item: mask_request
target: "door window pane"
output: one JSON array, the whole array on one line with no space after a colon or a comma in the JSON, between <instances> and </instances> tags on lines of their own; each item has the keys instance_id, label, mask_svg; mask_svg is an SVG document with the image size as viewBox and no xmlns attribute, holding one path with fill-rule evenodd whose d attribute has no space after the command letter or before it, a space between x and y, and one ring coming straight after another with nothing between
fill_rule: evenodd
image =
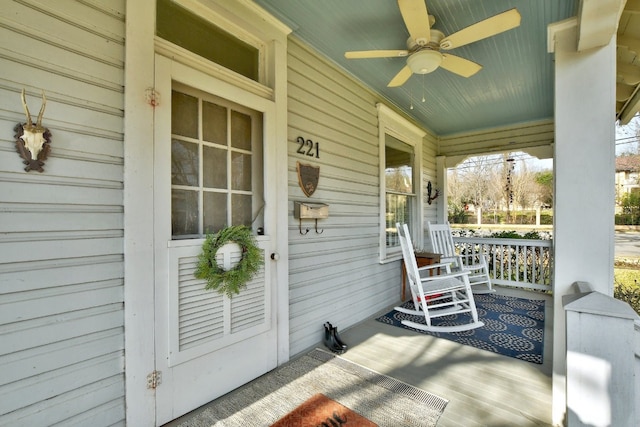
<instances>
[{"instance_id":1,"label":"door window pane","mask_svg":"<svg viewBox=\"0 0 640 427\"><path fill-rule=\"evenodd\" d=\"M249 154L234 152L232 154L232 190L238 190L251 191L252 161L252 156Z\"/></svg>"},{"instance_id":2,"label":"door window pane","mask_svg":"<svg viewBox=\"0 0 640 427\"><path fill-rule=\"evenodd\" d=\"M251 150L251 140L252 136L251 132L252 128L251 117L248 115L233 111L231 115L231 132L232 138L231 143L232 147L245 150Z\"/></svg>"},{"instance_id":3,"label":"door window pane","mask_svg":"<svg viewBox=\"0 0 640 427\"><path fill-rule=\"evenodd\" d=\"M227 189L227 150L207 146L203 146L203 167L204 171L203 175L204 181L204 187L219 189Z\"/></svg>"},{"instance_id":4,"label":"door window pane","mask_svg":"<svg viewBox=\"0 0 640 427\"><path fill-rule=\"evenodd\" d=\"M245 195L233 194L232 197L232 220L234 225L242 225L251 226L252 220L252 199L250 195Z\"/></svg>"},{"instance_id":5,"label":"door window pane","mask_svg":"<svg viewBox=\"0 0 640 427\"><path fill-rule=\"evenodd\" d=\"M206 141L222 145L227 145L227 108L210 102L203 102L203 139Z\"/></svg>"},{"instance_id":6,"label":"door window pane","mask_svg":"<svg viewBox=\"0 0 640 427\"><path fill-rule=\"evenodd\" d=\"M215 233L227 226L227 193L205 192L203 198L204 215L203 219L204 225L204 233L206 234Z\"/></svg>"},{"instance_id":7,"label":"door window pane","mask_svg":"<svg viewBox=\"0 0 640 427\"><path fill-rule=\"evenodd\" d=\"M172 91L172 134L194 138L198 138L198 98L180 92Z\"/></svg>"},{"instance_id":8,"label":"door window pane","mask_svg":"<svg viewBox=\"0 0 640 427\"><path fill-rule=\"evenodd\" d=\"M198 186L199 165L198 156L198 145L193 143L173 139L171 146L171 154L172 184L177 185Z\"/></svg>"},{"instance_id":9,"label":"door window pane","mask_svg":"<svg viewBox=\"0 0 640 427\"><path fill-rule=\"evenodd\" d=\"M198 205L198 192L186 190L176 190L175 188L172 192L172 231L173 235L197 235L199 232Z\"/></svg>"}]
</instances>

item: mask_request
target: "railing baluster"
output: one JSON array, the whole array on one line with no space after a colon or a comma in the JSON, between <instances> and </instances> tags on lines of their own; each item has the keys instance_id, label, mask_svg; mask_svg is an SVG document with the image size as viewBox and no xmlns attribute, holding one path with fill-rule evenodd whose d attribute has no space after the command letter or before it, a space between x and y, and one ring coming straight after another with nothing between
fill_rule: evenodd
<instances>
[{"instance_id":1,"label":"railing baluster","mask_svg":"<svg viewBox=\"0 0 640 427\"><path fill-rule=\"evenodd\" d=\"M537 277L536 274L538 258L537 255L537 251L535 247L531 246L531 260L532 270L531 277L532 283L540 283L536 281Z\"/></svg>"},{"instance_id":2,"label":"railing baluster","mask_svg":"<svg viewBox=\"0 0 640 427\"><path fill-rule=\"evenodd\" d=\"M523 245L523 273L524 271L523 278L523 283L527 283L528 281L529 260L528 255L529 250L529 246L527 245Z\"/></svg>"}]
</instances>

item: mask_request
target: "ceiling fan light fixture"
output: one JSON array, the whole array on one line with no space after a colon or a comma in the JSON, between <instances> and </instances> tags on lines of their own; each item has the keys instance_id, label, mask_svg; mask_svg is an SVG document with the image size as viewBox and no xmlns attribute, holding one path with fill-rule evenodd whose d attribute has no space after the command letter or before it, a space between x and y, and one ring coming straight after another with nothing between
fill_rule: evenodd
<instances>
[{"instance_id":1,"label":"ceiling fan light fixture","mask_svg":"<svg viewBox=\"0 0 640 427\"><path fill-rule=\"evenodd\" d=\"M432 50L422 50L413 54L406 60L409 67L414 74L425 74L433 72L437 68L439 67L442 61L442 56L439 52Z\"/></svg>"}]
</instances>

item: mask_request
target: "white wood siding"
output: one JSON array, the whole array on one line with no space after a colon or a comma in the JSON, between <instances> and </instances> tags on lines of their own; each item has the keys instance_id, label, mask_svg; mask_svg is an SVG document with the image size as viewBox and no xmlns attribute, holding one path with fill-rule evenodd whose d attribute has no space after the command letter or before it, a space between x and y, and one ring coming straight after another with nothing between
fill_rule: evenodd
<instances>
[{"instance_id":1,"label":"white wood siding","mask_svg":"<svg viewBox=\"0 0 640 427\"><path fill-rule=\"evenodd\" d=\"M376 104L382 100L333 65L320 58L294 38L290 38L288 49L288 86L289 218L290 341L292 356L322 341L323 323L329 321L341 329L350 326L400 300L400 261L383 264L379 263L379 171L378 122ZM314 221L303 221L303 230L310 228L309 234L300 235L298 220L293 218L293 201L306 201L329 204L329 219L318 220L318 228L324 232L316 234ZM297 162L321 167L318 188L310 198L306 197L299 186L296 168ZM295 141L299 137L319 142L320 158L310 157L295 152L299 146ZM434 159L430 159L429 164L434 165Z\"/></svg>"},{"instance_id":2,"label":"white wood siding","mask_svg":"<svg viewBox=\"0 0 640 427\"><path fill-rule=\"evenodd\" d=\"M123 251L123 138L124 0L24 0L18 1L0 0L0 204L0 425L23 426L78 425L104 426L124 424ZM13 126L26 121L19 94L24 87L33 120L39 111L42 89L46 92L47 102L43 123L52 133L51 154L45 164L43 173L25 171L15 148Z\"/></svg>"}]
</instances>

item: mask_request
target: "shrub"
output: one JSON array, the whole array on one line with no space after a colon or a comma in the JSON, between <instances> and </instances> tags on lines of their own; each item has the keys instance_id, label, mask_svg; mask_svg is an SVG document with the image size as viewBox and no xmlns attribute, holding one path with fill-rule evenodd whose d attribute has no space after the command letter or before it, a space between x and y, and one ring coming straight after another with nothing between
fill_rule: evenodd
<instances>
[{"instance_id":1,"label":"shrub","mask_svg":"<svg viewBox=\"0 0 640 427\"><path fill-rule=\"evenodd\" d=\"M624 213L626 214L616 214L615 217L615 224L618 225L640 225L640 215L636 214Z\"/></svg>"},{"instance_id":2,"label":"shrub","mask_svg":"<svg viewBox=\"0 0 640 427\"><path fill-rule=\"evenodd\" d=\"M619 300L626 302L640 315L640 270L632 269L626 269L616 268L614 274L614 297Z\"/></svg>"},{"instance_id":3,"label":"shrub","mask_svg":"<svg viewBox=\"0 0 640 427\"><path fill-rule=\"evenodd\" d=\"M464 208L454 205L449 205L449 211L448 215L450 223L459 224L464 224L468 223L468 215Z\"/></svg>"},{"instance_id":4,"label":"shrub","mask_svg":"<svg viewBox=\"0 0 640 427\"><path fill-rule=\"evenodd\" d=\"M515 231L502 231L498 232L494 232L489 236L493 238L518 239L524 239L543 240L543 238L538 231L531 231L524 233L526 234L521 234Z\"/></svg>"}]
</instances>

